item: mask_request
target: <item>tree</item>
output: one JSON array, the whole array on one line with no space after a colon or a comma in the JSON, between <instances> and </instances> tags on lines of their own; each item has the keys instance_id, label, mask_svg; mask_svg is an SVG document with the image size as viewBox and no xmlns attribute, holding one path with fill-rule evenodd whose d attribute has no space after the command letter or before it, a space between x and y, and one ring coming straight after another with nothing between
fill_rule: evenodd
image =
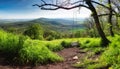
<instances>
[{"instance_id":1,"label":"tree","mask_svg":"<svg viewBox=\"0 0 120 69\"><path fill-rule=\"evenodd\" d=\"M94 18L87 18L84 22L83 26L84 24L85 27L88 35L89 33L90 37L98 37L98 34L96 30L95 26L94 22L95 23L93 19Z\"/></svg>"},{"instance_id":2,"label":"tree","mask_svg":"<svg viewBox=\"0 0 120 69\"><path fill-rule=\"evenodd\" d=\"M114 14L116 16L116 26L117 26L117 28L119 28L118 21L119 20L118 17L120 17L120 4L119 4L120 2L119 0L107 0L107 2L106 2L106 0L102 0L102 2L104 2L104 4L100 4L101 3L93 2L99 5L99 6L102 6L103 8L106 8L107 12L109 12L109 13L105 13L105 14L99 14L98 16L108 16L108 22L110 27L109 27L109 31L110 31L111 36L114 36L114 33L113 33L113 22L112 19L113 19L112 17L113 17ZM98 0L101 1L101 0ZM106 4L106 3L108 3ZM103 10L102 10L103 11Z\"/></svg>"},{"instance_id":3,"label":"tree","mask_svg":"<svg viewBox=\"0 0 120 69\"><path fill-rule=\"evenodd\" d=\"M100 16L109 16L108 19L108 23L111 25L109 30L110 30L111 35L114 36L114 34L112 30L112 24L113 26L112 22L112 18L114 14L116 17L116 25L118 29L119 27L118 23L119 19L118 19L120 16L120 0L108 0L107 1L107 5L105 1L107 0L105 0L103 0L101 1L105 3L103 4L96 2L92 1L97 4L98 4L98 5L103 7L103 8L107 9L109 13L97 15ZM98 0L100 1L102 0L100 0Z\"/></svg>"},{"instance_id":4,"label":"tree","mask_svg":"<svg viewBox=\"0 0 120 69\"><path fill-rule=\"evenodd\" d=\"M117 14L116 15L116 25L119 31L119 24L118 23L120 15L120 0L111 0L111 1L114 6L114 10L115 10Z\"/></svg>"},{"instance_id":5,"label":"tree","mask_svg":"<svg viewBox=\"0 0 120 69\"><path fill-rule=\"evenodd\" d=\"M49 30L45 31L44 30L44 35L43 35L46 40L50 40L57 39L61 38L60 33L59 33L55 31Z\"/></svg>"},{"instance_id":6,"label":"tree","mask_svg":"<svg viewBox=\"0 0 120 69\"><path fill-rule=\"evenodd\" d=\"M43 0L40 1L42 2L41 5L36 4L32 6L37 6L43 10L51 10L64 9L68 10L81 7L84 7L90 10L92 13L96 26L97 29L100 36L101 36L102 40L102 44L105 46L109 44L111 42L106 38L105 34L102 29L100 25L100 23L97 12L93 4L94 3L98 3L92 0L79 0L75 2L73 2L70 0L60 0L62 1L55 0L53 3L53 0L52 1L51 3Z\"/></svg>"},{"instance_id":7,"label":"tree","mask_svg":"<svg viewBox=\"0 0 120 69\"><path fill-rule=\"evenodd\" d=\"M109 12L108 23L110 23L110 29L109 27L111 36L115 36L114 35L112 28L113 30L112 26L113 28L112 19L112 12L113 14L112 7L111 0L108 0L109 10Z\"/></svg>"},{"instance_id":8,"label":"tree","mask_svg":"<svg viewBox=\"0 0 120 69\"><path fill-rule=\"evenodd\" d=\"M109 31L111 36L114 36L114 33L113 33L113 22L112 23L113 11L115 12L112 6L111 0L99 0L101 3L97 3L96 9L97 8L98 15L101 20L102 16L104 16L104 19L106 19L107 18L107 21L109 23ZM102 21L102 22L104 22ZM96 3L96 2L95 3ZM102 3L103 3L103 4ZM105 17L106 16L106 17ZM103 20L103 19L102 19Z\"/></svg>"},{"instance_id":9,"label":"tree","mask_svg":"<svg viewBox=\"0 0 120 69\"><path fill-rule=\"evenodd\" d=\"M32 39L38 39L42 40L43 38L43 30L40 25L41 24L36 24L38 23L30 25L27 29L23 34L28 36Z\"/></svg>"}]
</instances>

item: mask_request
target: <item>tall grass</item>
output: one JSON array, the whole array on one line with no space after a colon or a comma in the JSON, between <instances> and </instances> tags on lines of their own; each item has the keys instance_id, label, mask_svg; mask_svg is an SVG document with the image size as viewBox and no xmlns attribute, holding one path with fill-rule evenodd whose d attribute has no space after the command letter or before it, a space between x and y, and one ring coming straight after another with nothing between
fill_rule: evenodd
<instances>
[{"instance_id":1,"label":"tall grass","mask_svg":"<svg viewBox=\"0 0 120 69\"><path fill-rule=\"evenodd\" d=\"M42 45L40 41L34 40L35 41L31 40L27 40L27 42L26 40L23 46L25 47L21 49L19 53L20 54L20 58L19 59L22 63L22 64L26 63L24 64L36 64L40 63L41 64L55 62L64 60L56 54L51 51L45 46L43 44Z\"/></svg>"},{"instance_id":2,"label":"tall grass","mask_svg":"<svg viewBox=\"0 0 120 69\"><path fill-rule=\"evenodd\" d=\"M100 47L101 45L101 39L99 38L86 38L82 40L79 40L81 44L81 48L89 48Z\"/></svg>"},{"instance_id":3,"label":"tall grass","mask_svg":"<svg viewBox=\"0 0 120 69\"><path fill-rule=\"evenodd\" d=\"M52 51L59 51L65 48L61 45L61 41L57 40L53 41L50 41L46 42L46 44L47 48L51 50Z\"/></svg>"},{"instance_id":4,"label":"tall grass","mask_svg":"<svg viewBox=\"0 0 120 69\"><path fill-rule=\"evenodd\" d=\"M109 46L107 50L104 52L100 58L100 61L105 63L107 67L108 66L110 67L108 68L115 69L119 69L120 67L120 36L116 35L114 38L110 38L112 42Z\"/></svg>"},{"instance_id":5,"label":"tall grass","mask_svg":"<svg viewBox=\"0 0 120 69\"><path fill-rule=\"evenodd\" d=\"M87 69L90 69L88 68L93 69L120 69L120 36L116 35L115 37L110 37L108 38L112 41L111 42L107 48L106 47L106 51L105 49L104 51L100 56L98 59L100 59L96 62L98 63L93 64L89 64L87 67ZM94 60L93 59L93 61L94 61Z\"/></svg>"},{"instance_id":6,"label":"tall grass","mask_svg":"<svg viewBox=\"0 0 120 69\"><path fill-rule=\"evenodd\" d=\"M12 62L17 60L17 62L19 62L23 64L30 64L47 63L61 61L64 59L60 57L56 54L51 51L52 48L52 50L56 49L60 49L63 47L58 46L52 47L48 49L47 45L46 43L47 43L49 42L45 41L47 42L43 41L35 40L31 40L24 36L15 35L10 33L7 33L2 30L0 30L0 55L4 57L8 60L12 61Z\"/></svg>"},{"instance_id":7,"label":"tall grass","mask_svg":"<svg viewBox=\"0 0 120 69\"><path fill-rule=\"evenodd\" d=\"M3 57L4 56L10 59L11 58L13 58L17 56L18 55L18 51L22 48L22 45L24 41L24 40L27 38L23 36L19 36L9 33L7 33L2 30L0 30L0 55L1 53Z\"/></svg>"},{"instance_id":8,"label":"tall grass","mask_svg":"<svg viewBox=\"0 0 120 69\"><path fill-rule=\"evenodd\" d=\"M101 45L101 39L99 38L79 38L67 39L63 39L48 41L31 40L28 38L24 36L16 35L9 33L5 32L2 30L0 30L0 55L4 56L4 57L13 61L13 59L18 61L19 62L23 64L35 64L35 65L40 63L41 64L51 63L52 62L63 61L63 58L59 56L55 53L52 52L55 51L59 51L65 48L68 48L72 42L76 42L76 41L80 43L80 48L86 49L90 51L93 51L94 53L98 53L102 51L103 52L100 57L97 63L92 65L87 63L88 67L91 68L95 69L96 68L103 68L107 67L113 69L119 69L120 67L120 36L116 35L115 37L109 37L112 43L110 43L108 47L105 50ZM104 49L104 53L103 51Z\"/></svg>"}]
</instances>

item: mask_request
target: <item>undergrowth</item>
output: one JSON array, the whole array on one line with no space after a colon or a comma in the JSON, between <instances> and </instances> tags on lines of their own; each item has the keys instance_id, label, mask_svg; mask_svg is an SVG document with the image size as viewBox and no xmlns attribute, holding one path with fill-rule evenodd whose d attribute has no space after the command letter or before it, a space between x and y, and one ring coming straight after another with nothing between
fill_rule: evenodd
<instances>
[{"instance_id":1,"label":"undergrowth","mask_svg":"<svg viewBox=\"0 0 120 69\"><path fill-rule=\"evenodd\" d=\"M67 39L63 39L48 41L32 40L25 36L20 35L16 35L9 33L5 32L2 30L0 30L0 55L1 55L7 59L14 62L15 61L16 61L22 64L31 64L35 65L40 64L45 64L54 62L63 61L63 58L52 52L54 51L54 52L62 50L62 49L71 47L71 43L76 41L80 43L79 48L83 49L85 53L86 52L90 52L90 54L83 59L80 64L75 64L74 66L78 67L82 67L86 69L100 69L104 68L109 69L118 69L120 68L119 64L120 66L120 36L116 35L115 37L108 37L111 42L108 47L105 47L101 46L101 39L99 38L79 38ZM92 61L90 58L96 55L100 55L99 56L97 59L97 60L92 59Z\"/></svg>"},{"instance_id":2,"label":"undergrowth","mask_svg":"<svg viewBox=\"0 0 120 69\"><path fill-rule=\"evenodd\" d=\"M54 45L49 46L49 47L48 49L47 44L45 44L50 42L45 41L47 42L45 43L44 41L32 40L24 36L11 34L11 33L4 32L3 30L0 30L0 53L1 57L7 58L6 59L6 60L13 63L13 62L17 63L15 62L19 63L24 64L35 64L35 65L40 63L41 64L55 62L60 61L64 61L62 60L64 59L51 51L55 51L59 49L60 51L62 48L62 46L56 46L58 45L52 46Z\"/></svg>"},{"instance_id":3,"label":"undergrowth","mask_svg":"<svg viewBox=\"0 0 120 69\"><path fill-rule=\"evenodd\" d=\"M21 49L19 53L20 55L20 56L19 60L23 62L20 63L25 64L23 63L28 64L34 64L32 65L40 64L44 64L54 62L61 61L64 59L62 58L48 49L47 47L41 44L42 43L36 40L28 40L26 41L25 42L23 46L25 47Z\"/></svg>"},{"instance_id":4,"label":"undergrowth","mask_svg":"<svg viewBox=\"0 0 120 69\"><path fill-rule=\"evenodd\" d=\"M92 39L84 40L82 43L82 47L80 48L82 48L87 52L91 51L94 52L94 54L91 55L93 56L97 55L95 53L97 52L102 52L100 54L98 53L99 54L99 58L98 56L97 61L96 59L92 59L92 60L88 58L87 57L87 62L86 59L83 59L83 61L79 60L82 62L79 64L74 64L75 67L80 67L81 68L82 67L84 69L119 69L120 67L120 41L119 43L120 39L120 36L116 35L115 37L108 37L111 42L108 46L109 47L105 47L107 48L101 46L100 43L101 42L97 39Z\"/></svg>"}]
</instances>

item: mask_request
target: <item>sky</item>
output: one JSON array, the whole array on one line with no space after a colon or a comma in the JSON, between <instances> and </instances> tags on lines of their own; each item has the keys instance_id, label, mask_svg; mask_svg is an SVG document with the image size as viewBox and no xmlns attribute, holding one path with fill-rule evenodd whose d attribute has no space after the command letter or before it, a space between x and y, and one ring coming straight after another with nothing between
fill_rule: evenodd
<instances>
[{"instance_id":1,"label":"sky","mask_svg":"<svg viewBox=\"0 0 120 69\"><path fill-rule=\"evenodd\" d=\"M79 10L78 8L70 10L65 10L61 9L53 11L43 10L42 10L39 8L31 5L38 4L40 4L40 0L0 0L0 19L28 19L39 18L43 17L41 18L74 18L72 17L80 18L84 18L89 17L91 13L88 9L84 8L82 8ZM46 2L50 0L45 0Z\"/></svg>"}]
</instances>

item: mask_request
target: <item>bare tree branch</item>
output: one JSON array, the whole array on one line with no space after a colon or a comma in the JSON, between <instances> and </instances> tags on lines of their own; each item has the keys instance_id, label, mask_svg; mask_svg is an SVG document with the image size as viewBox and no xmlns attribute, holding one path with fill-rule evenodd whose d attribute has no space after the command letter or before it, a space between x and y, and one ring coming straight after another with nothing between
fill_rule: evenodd
<instances>
[{"instance_id":1,"label":"bare tree branch","mask_svg":"<svg viewBox=\"0 0 120 69\"><path fill-rule=\"evenodd\" d=\"M73 5L78 3L83 2L85 1L78 1L70 4Z\"/></svg>"},{"instance_id":2,"label":"bare tree branch","mask_svg":"<svg viewBox=\"0 0 120 69\"><path fill-rule=\"evenodd\" d=\"M105 33L103 31L101 27L100 22L98 17L98 15L96 10L95 7L93 6L92 2L91 2L92 0L82 0L82 2L81 2L81 0L78 1L78 2L77 1L74 3L73 4L71 3L71 4L69 4L69 6L67 6L67 3L66 4L61 4L61 2L60 2L60 4L57 1L56 4L52 3L52 4L47 4L46 2L45 4L41 4L41 5L36 4L32 6L38 6L40 8L44 10L57 10L57 9L66 9L66 10L74 9L74 8L84 7L90 10L93 13L93 16L96 26L97 29L100 36L101 36L102 39L102 43L104 46L107 46L111 42L106 38ZM61 0L59 0L59 1L61 1ZM85 2L86 4L84 4ZM58 1L58 0L55 0ZM81 3L82 3L82 4Z\"/></svg>"},{"instance_id":3,"label":"bare tree branch","mask_svg":"<svg viewBox=\"0 0 120 69\"><path fill-rule=\"evenodd\" d=\"M80 7L84 7L88 9L90 8L86 6L81 4L69 7L59 6L60 5L48 4L44 4L40 5L36 4L32 6L37 6L42 9L45 10L55 10L60 9L64 9L68 10L76 8L82 6ZM52 6L52 8L47 8L44 6ZM54 9L54 7L55 7L55 8Z\"/></svg>"},{"instance_id":4,"label":"bare tree branch","mask_svg":"<svg viewBox=\"0 0 120 69\"><path fill-rule=\"evenodd\" d=\"M105 5L92 0L91 2L99 5L102 6L107 9L111 9L109 7L105 6ZM112 9L112 11L116 14L118 13L116 11Z\"/></svg>"},{"instance_id":5,"label":"bare tree branch","mask_svg":"<svg viewBox=\"0 0 120 69\"><path fill-rule=\"evenodd\" d=\"M43 0L40 0L45 4L47 3Z\"/></svg>"},{"instance_id":6,"label":"bare tree branch","mask_svg":"<svg viewBox=\"0 0 120 69\"><path fill-rule=\"evenodd\" d=\"M101 15L97 15L100 17L103 16L107 16L111 14L100 14ZM112 14L113 15L115 15L116 17L116 14ZM117 16L119 17L120 17L120 15Z\"/></svg>"}]
</instances>

